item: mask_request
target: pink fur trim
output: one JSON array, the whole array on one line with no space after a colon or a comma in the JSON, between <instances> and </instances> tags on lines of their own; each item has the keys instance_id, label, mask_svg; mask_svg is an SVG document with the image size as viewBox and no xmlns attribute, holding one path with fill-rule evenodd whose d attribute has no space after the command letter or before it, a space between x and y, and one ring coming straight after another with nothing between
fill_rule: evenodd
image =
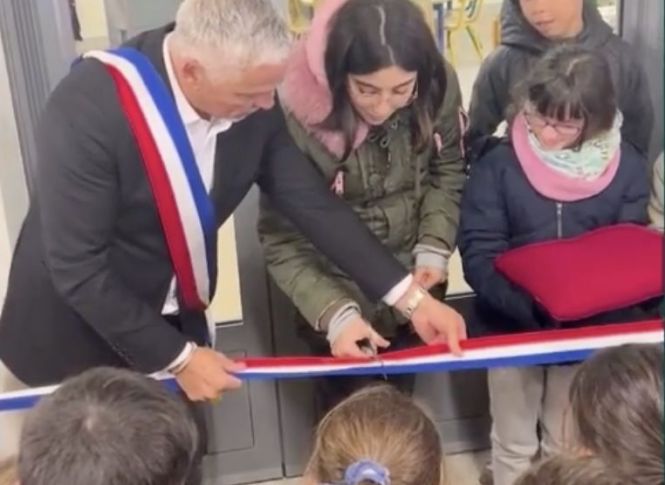
<instances>
[{"instance_id":1,"label":"pink fur trim","mask_svg":"<svg viewBox=\"0 0 665 485\"><path fill-rule=\"evenodd\" d=\"M327 48L330 21L348 0L327 0L318 6L307 35L307 58L309 66L318 83L328 88L324 55Z\"/></svg>"},{"instance_id":2,"label":"pink fur trim","mask_svg":"<svg viewBox=\"0 0 665 485\"><path fill-rule=\"evenodd\" d=\"M512 131L512 143L521 166L534 189L542 195L553 200L564 202L573 202L592 197L606 189L612 181L617 172L620 161L620 149L617 150L606 170L601 176L593 181L571 178L549 167L541 161L530 145L528 138L528 128L524 116L520 113L514 120Z\"/></svg>"},{"instance_id":3,"label":"pink fur trim","mask_svg":"<svg viewBox=\"0 0 665 485\"><path fill-rule=\"evenodd\" d=\"M325 53L327 45L328 26L331 19L347 0L328 0L318 7L308 34L297 42L289 59L287 73L280 89L280 100L285 110L292 114L305 130L317 139L336 157L342 157L344 150L344 139L341 133L322 129L316 126L326 119L332 108L332 96L327 81L325 70ZM364 123L359 123L353 148L359 147L365 140L370 128Z\"/></svg>"}]
</instances>

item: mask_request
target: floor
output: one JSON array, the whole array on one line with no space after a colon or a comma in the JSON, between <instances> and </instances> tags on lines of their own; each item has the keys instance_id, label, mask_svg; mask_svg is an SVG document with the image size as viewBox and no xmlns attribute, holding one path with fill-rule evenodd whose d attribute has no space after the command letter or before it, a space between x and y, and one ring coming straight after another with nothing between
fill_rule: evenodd
<instances>
[{"instance_id":1,"label":"floor","mask_svg":"<svg viewBox=\"0 0 665 485\"><path fill-rule=\"evenodd\" d=\"M450 456L446 458L446 476L448 485L478 485L478 478L489 457L489 452L485 451L476 453L465 453ZM259 485L300 485L300 478L288 479L275 481L263 482Z\"/></svg>"}]
</instances>

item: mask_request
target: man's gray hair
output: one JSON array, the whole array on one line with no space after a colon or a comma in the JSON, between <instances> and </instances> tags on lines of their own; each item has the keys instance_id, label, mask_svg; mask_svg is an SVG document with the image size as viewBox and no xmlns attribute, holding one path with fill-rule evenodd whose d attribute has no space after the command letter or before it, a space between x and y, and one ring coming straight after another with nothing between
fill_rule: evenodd
<instances>
[{"instance_id":1,"label":"man's gray hair","mask_svg":"<svg viewBox=\"0 0 665 485\"><path fill-rule=\"evenodd\" d=\"M193 419L182 401L164 389L163 385L145 376L122 369L97 368L68 380L51 395L44 398L28 415L22 431L18 462L19 482L23 485L182 485L197 464L198 433Z\"/></svg>"},{"instance_id":2,"label":"man's gray hair","mask_svg":"<svg viewBox=\"0 0 665 485\"><path fill-rule=\"evenodd\" d=\"M177 49L198 60L207 66L211 64L223 65L225 61L233 67L244 67L248 65L258 65L264 63L277 63L283 61L288 54L291 43L291 36L283 19L273 6L271 0L184 0L180 6L176 16L176 25L173 36Z\"/></svg>"}]
</instances>

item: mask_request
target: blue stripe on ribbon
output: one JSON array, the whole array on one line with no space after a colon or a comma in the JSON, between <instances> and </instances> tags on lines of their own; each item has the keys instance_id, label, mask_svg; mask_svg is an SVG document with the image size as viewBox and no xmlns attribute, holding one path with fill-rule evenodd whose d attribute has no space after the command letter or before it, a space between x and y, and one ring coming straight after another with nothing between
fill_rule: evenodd
<instances>
[{"instance_id":1,"label":"blue stripe on ribbon","mask_svg":"<svg viewBox=\"0 0 665 485\"><path fill-rule=\"evenodd\" d=\"M467 370L477 370L501 367L519 367L549 364L558 364L578 362L584 360L597 349L583 349L585 350L567 351L521 356L513 356L467 360L455 360L444 362L369 367L355 367L332 370L312 370L295 373L282 371L276 372L252 372L248 370L237 375L241 380L249 381L308 378L326 376L390 375L428 373ZM30 409L42 396L38 393L18 397L4 398L0 394L0 411L16 411ZM174 377L169 377L160 381L173 393L180 389Z\"/></svg>"},{"instance_id":2,"label":"blue stripe on ribbon","mask_svg":"<svg viewBox=\"0 0 665 485\"><path fill-rule=\"evenodd\" d=\"M27 395L22 397L6 398L0 399L0 412L5 411L17 411L26 410L31 408L41 399L42 395Z\"/></svg>"},{"instance_id":3,"label":"blue stripe on ribbon","mask_svg":"<svg viewBox=\"0 0 665 485\"><path fill-rule=\"evenodd\" d=\"M214 269L213 264L216 260L216 224L214 207L208 195L203 181L184 125L176 104L164 81L148 58L136 49L126 47L122 47L110 51L126 60L136 67L148 90L151 94L168 130L172 137L194 198L205 240L208 268L208 274L210 281L210 292L214 286Z\"/></svg>"},{"instance_id":4,"label":"blue stripe on ribbon","mask_svg":"<svg viewBox=\"0 0 665 485\"><path fill-rule=\"evenodd\" d=\"M538 365L571 363L583 361L591 355L597 349L586 349L588 350L566 351L544 354L502 357L472 360L456 360L445 362L383 366L364 368L355 367L336 370L325 370L319 371L315 370L296 373L279 372L271 373L253 373L249 370L237 376L243 380L293 379L310 377L335 376L384 375L414 374L468 370L478 370L502 367L521 367Z\"/></svg>"}]
</instances>

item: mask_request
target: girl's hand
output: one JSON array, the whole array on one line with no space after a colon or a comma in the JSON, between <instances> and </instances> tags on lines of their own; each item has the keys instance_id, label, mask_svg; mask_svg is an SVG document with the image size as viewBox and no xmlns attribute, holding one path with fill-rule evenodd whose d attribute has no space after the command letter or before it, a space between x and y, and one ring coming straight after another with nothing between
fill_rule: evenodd
<instances>
[{"instance_id":1,"label":"girl's hand","mask_svg":"<svg viewBox=\"0 0 665 485\"><path fill-rule=\"evenodd\" d=\"M416 283L428 290L437 285L446 281L448 275L443 270L439 268L422 266L424 267L417 267L414 271L414 278Z\"/></svg>"}]
</instances>

